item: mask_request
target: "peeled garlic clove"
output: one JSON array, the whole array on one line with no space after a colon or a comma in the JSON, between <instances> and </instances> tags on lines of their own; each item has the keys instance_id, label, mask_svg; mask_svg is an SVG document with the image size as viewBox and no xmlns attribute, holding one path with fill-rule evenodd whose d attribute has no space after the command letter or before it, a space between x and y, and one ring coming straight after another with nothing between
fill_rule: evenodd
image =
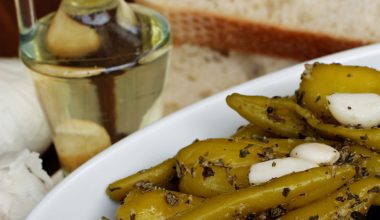
<instances>
[{"instance_id":1,"label":"peeled garlic clove","mask_svg":"<svg viewBox=\"0 0 380 220\"><path fill-rule=\"evenodd\" d=\"M295 172L299 172L316 167L319 165L313 162L298 158L287 158L275 159L255 164L251 166L249 176L249 182L256 185L264 183L274 178L280 177Z\"/></svg>"},{"instance_id":2,"label":"peeled garlic clove","mask_svg":"<svg viewBox=\"0 0 380 220\"><path fill-rule=\"evenodd\" d=\"M331 165L335 163L339 158L340 154L337 150L330 146L322 143L307 143L299 145L292 150L290 154L291 157L298 158L306 160L311 161L320 165Z\"/></svg>"},{"instance_id":3,"label":"peeled garlic clove","mask_svg":"<svg viewBox=\"0 0 380 220\"><path fill-rule=\"evenodd\" d=\"M329 103L329 109L334 118L343 125L360 126L364 128L369 128L380 124L380 96L376 94L372 93L336 93L326 97Z\"/></svg>"},{"instance_id":4,"label":"peeled garlic clove","mask_svg":"<svg viewBox=\"0 0 380 220\"><path fill-rule=\"evenodd\" d=\"M46 40L47 46L51 53L59 57L72 58L76 58L83 57L98 50L101 45L101 41L100 37L95 30L74 20L67 15L64 11L58 10L49 27L47 34Z\"/></svg>"},{"instance_id":5,"label":"peeled garlic clove","mask_svg":"<svg viewBox=\"0 0 380 220\"><path fill-rule=\"evenodd\" d=\"M92 157L98 153L111 145L111 140L109 135L105 128L98 124L94 122L85 120L75 119L71 119L62 123L55 127L54 143L59 157L60 161L65 168L69 170L73 170Z\"/></svg>"}]
</instances>

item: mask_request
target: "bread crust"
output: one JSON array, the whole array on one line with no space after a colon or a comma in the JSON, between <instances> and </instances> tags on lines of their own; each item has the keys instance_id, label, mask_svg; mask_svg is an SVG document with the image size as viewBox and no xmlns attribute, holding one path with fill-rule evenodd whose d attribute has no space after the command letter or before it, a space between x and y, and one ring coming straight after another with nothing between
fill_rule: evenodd
<instances>
[{"instance_id":1,"label":"bread crust","mask_svg":"<svg viewBox=\"0 0 380 220\"><path fill-rule=\"evenodd\" d=\"M334 36L329 34L298 30L285 27L267 24L230 16L221 15L198 9L179 8L171 7L167 5L160 5L149 2L145 0L137 0L137 2L155 9L168 18L171 25L174 44L192 43L213 48L221 51L234 50L256 53L273 56L303 60L307 60L351 48L373 43L368 41Z\"/></svg>"}]
</instances>

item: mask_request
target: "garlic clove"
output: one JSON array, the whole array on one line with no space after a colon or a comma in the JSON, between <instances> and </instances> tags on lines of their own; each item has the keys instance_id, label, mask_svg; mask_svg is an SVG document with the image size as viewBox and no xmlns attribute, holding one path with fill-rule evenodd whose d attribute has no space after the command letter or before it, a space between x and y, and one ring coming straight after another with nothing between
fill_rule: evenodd
<instances>
[{"instance_id":1,"label":"garlic clove","mask_svg":"<svg viewBox=\"0 0 380 220\"><path fill-rule=\"evenodd\" d=\"M111 140L109 135L105 128L98 124L94 122L85 120L75 119L71 119L62 123L55 127L55 132L54 141L55 145L60 161L65 168L69 170L73 170L92 157L98 153L111 145Z\"/></svg>"},{"instance_id":2,"label":"garlic clove","mask_svg":"<svg viewBox=\"0 0 380 220\"><path fill-rule=\"evenodd\" d=\"M287 157L287 158L275 159L251 165L249 176L249 182L256 185L261 184L267 182L272 179L287 175L295 172L299 172L316 167L318 167L318 164L313 162L298 158Z\"/></svg>"},{"instance_id":3,"label":"garlic clove","mask_svg":"<svg viewBox=\"0 0 380 220\"><path fill-rule=\"evenodd\" d=\"M98 50L101 45L101 39L94 29L80 23L76 21L71 18L62 10L58 10L49 27L47 34L46 41L48 49L56 56L60 57L69 58L76 58L83 57Z\"/></svg>"},{"instance_id":4,"label":"garlic clove","mask_svg":"<svg viewBox=\"0 0 380 220\"><path fill-rule=\"evenodd\" d=\"M320 165L331 165L335 163L339 158L340 157L340 153L334 148L328 145L321 143L307 143L299 145L292 150L290 154L291 157L298 158L306 160L311 161Z\"/></svg>"},{"instance_id":5,"label":"garlic clove","mask_svg":"<svg viewBox=\"0 0 380 220\"><path fill-rule=\"evenodd\" d=\"M356 126L360 126L365 128L369 128L380 124L380 96L376 94L372 93L336 93L326 97L329 103L329 109L334 118L339 122L344 125Z\"/></svg>"}]
</instances>

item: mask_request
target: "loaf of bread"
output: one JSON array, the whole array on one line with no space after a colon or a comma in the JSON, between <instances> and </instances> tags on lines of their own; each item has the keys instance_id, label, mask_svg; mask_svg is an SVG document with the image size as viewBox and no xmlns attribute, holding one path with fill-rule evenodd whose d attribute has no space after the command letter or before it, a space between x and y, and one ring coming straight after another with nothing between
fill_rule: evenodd
<instances>
[{"instance_id":1,"label":"loaf of bread","mask_svg":"<svg viewBox=\"0 0 380 220\"><path fill-rule=\"evenodd\" d=\"M235 50L258 53L302 60L313 58L354 47L380 41L380 26L376 23L380 17L380 0L374 0L260 0L135 0L137 2L156 9L169 19L173 30L174 42L178 44L188 42L223 50Z\"/></svg>"}]
</instances>

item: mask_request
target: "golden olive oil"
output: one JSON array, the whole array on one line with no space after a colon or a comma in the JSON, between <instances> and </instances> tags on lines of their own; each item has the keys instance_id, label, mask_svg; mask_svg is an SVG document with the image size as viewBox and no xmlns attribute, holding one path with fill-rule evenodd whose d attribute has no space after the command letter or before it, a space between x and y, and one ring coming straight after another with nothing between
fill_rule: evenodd
<instances>
[{"instance_id":1,"label":"golden olive oil","mask_svg":"<svg viewBox=\"0 0 380 220\"><path fill-rule=\"evenodd\" d=\"M115 19L117 11L113 8L102 10L89 14L63 14L65 21L53 21L54 13L38 21L33 32L27 36L23 36L20 54L23 61L31 72L42 105L49 120L57 152L63 167L66 171L71 171L94 155L110 145L147 124L161 117L163 106L161 97L167 71L168 53L170 46L170 33L167 25L161 16L140 6L132 6L139 24L135 30L126 30L118 24ZM71 46L69 41L53 38L49 46L47 39L52 22L60 22L64 25L71 22L78 25L82 32L91 31L92 35L96 36L94 49L86 45L77 54L64 51ZM61 35L78 33L67 28Z\"/></svg>"}]
</instances>

